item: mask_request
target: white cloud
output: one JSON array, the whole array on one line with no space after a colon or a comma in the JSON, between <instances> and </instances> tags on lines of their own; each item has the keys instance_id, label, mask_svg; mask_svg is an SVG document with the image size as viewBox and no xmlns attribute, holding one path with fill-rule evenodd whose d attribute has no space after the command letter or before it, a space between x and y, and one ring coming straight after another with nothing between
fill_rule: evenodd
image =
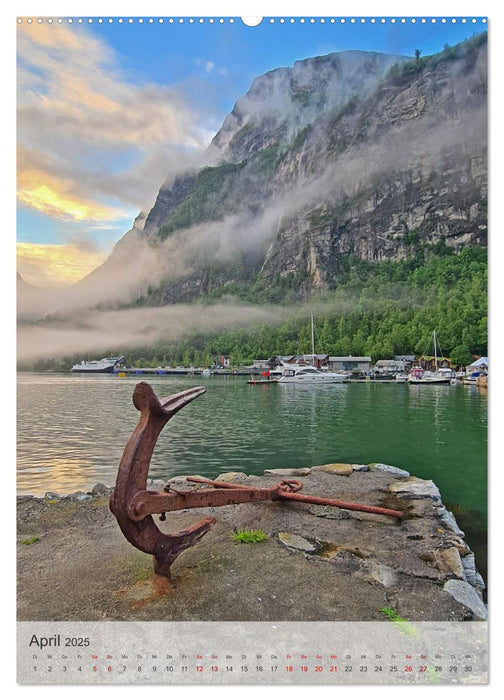
<instances>
[{"instance_id":1,"label":"white cloud","mask_svg":"<svg viewBox=\"0 0 504 700\"><path fill-rule=\"evenodd\" d=\"M117 202L115 217L124 216L123 204L138 209L155 196L160 184L172 170L197 161L208 143L208 131L201 126L203 119L177 89L155 84L134 85L126 80L121 70L119 59L107 45L81 27L74 29L65 25L24 23L18 27L18 131L23 157L19 164L23 204L56 216L61 215L79 220L80 202L95 208L97 215L81 218L110 219L110 204L106 204L107 196Z\"/></svg>"}]
</instances>

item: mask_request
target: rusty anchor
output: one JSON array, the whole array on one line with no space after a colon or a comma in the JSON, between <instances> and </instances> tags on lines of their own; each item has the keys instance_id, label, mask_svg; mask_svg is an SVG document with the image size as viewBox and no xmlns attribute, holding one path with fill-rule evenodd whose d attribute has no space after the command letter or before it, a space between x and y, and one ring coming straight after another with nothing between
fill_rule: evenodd
<instances>
[{"instance_id":1,"label":"rusty anchor","mask_svg":"<svg viewBox=\"0 0 504 700\"><path fill-rule=\"evenodd\" d=\"M187 491L175 490L168 485L163 492L147 490L147 480L151 457L159 435L166 423L180 410L205 392L205 388L200 386L188 389L159 400L149 384L141 382L134 388L133 403L140 412L140 419L128 441L119 465L116 484L110 498L110 508L127 540L138 549L153 556L155 573L170 579L170 567L180 553L198 542L217 521L212 517L205 517L187 529L173 534L165 534L156 526L152 514L160 514L162 521L166 518L165 513L184 509L214 507L259 501L292 500L305 503L325 505L401 518L404 514L395 510L300 494L303 484L296 480L285 480L268 488L256 488L197 477L187 477L187 481L207 485L213 488Z\"/></svg>"}]
</instances>

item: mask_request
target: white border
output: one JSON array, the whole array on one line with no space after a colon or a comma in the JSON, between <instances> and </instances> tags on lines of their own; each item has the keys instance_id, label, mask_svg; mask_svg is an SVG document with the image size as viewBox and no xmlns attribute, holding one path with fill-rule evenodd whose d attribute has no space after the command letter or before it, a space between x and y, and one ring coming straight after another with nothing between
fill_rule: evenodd
<instances>
[{"instance_id":1,"label":"white border","mask_svg":"<svg viewBox=\"0 0 504 700\"><path fill-rule=\"evenodd\" d=\"M50 0L43 2L32 0L32 2L19 2L2 13L0 46L3 54L3 94L8 96L2 110L2 195L4 255L0 256L3 299L3 321L9 331L2 336L3 403L5 407L2 440L7 439L8 450L4 457L4 495L11 500L15 490L14 468L15 460L15 309L12 292L15 281L15 120L13 106L15 102L15 18L21 16L117 16L121 14L151 16L223 16L306 16L306 8L312 17L351 16L359 17L386 16L464 17L488 16L490 41L490 183L490 272L491 288L490 325L491 331L490 354L499 360L498 351L504 346L501 323L493 311L500 301L500 285L496 280L501 273L502 249L504 233L500 226L499 203L501 191L498 170L502 168L502 128L497 117L499 86L492 76L499 75L499 52L502 28L502 6L494 2L438 2L426 1L416 5L395 1L354 1L350 3L313 1L309 3L277 1L257 2L155 2L144 0L140 3L127 0L122 3L91 0L85 3ZM14 535L10 528L14 522L13 510L9 517L9 570L12 574L3 596L4 619L9 625L2 625L2 685L12 697L46 698L69 694L80 696L89 691L89 687L66 686L36 687L20 687L15 684L15 570ZM491 480L490 515L496 510L502 480L498 446L494 443L501 424L497 397L501 396L502 382L496 372L492 377L490 392ZM502 663L497 635L502 615L502 608L494 589L491 601L490 686L477 688L478 693L493 693L503 685L499 669ZM282 693L281 686L265 687L250 686L209 688L202 685L194 690L207 696L235 698L237 691L241 697ZM374 697L398 697L404 693L404 687L364 687L344 686L339 689L347 697L363 692ZM494 542L501 539L496 521L490 528L491 579L494 586L501 578ZM121 700L147 692L191 692L182 686L171 688L120 687ZM311 687L318 695L339 692L333 687L303 686L287 689L289 697L306 696ZM429 688L429 693L439 694L464 693L467 688L442 686ZM92 689L93 694L115 692L109 687L99 686ZM426 688L417 686L407 691L422 694Z\"/></svg>"}]
</instances>

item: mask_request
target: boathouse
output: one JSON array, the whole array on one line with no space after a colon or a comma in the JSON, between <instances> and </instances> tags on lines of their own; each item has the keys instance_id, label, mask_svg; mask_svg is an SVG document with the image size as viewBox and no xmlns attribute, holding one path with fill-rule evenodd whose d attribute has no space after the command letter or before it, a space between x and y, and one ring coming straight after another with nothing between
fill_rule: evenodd
<instances>
[{"instance_id":1,"label":"boathouse","mask_svg":"<svg viewBox=\"0 0 504 700\"><path fill-rule=\"evenodd\" d=\"M298 358L298 364L309 364L314 366L318 369L324 368L328 366L329 356L322 354L310 354L306 355L303 355Z\"/></svg>"},{"instance_id":2,"label":"boathouse","mask_svg":"<svg viewBox=\"0 0 504 700\"><path fill-rule=\"evenodd\" d=\"M482 371L488 371L488 357L480 357L472 363L466 369L467 372Z\"/></svg>"},{"instance_id":3,"label":"boathouse","mask_svg":"<svg viewBox=\"0 0 504 700\"><path fill-rule=\"evenodd\" d=\"M410 368L411 370L412 365L415 364L416 356L411 354L409 355L398 355L394 356L394 360L399 361L403 361L405 364L404 370L408 372Z\"/></svg>"},{"instance_id":4,"label":"boathouse","mask_svg":"<svg viewBox=\"0 0 504 700\"><path fill-rule=\"evenodd\" d=\"M276 369L278 367L282 366L283 363L287 363L289 364L296 363L296 357L293 355L286 356L278 355L273 355L267 362L270 370Z\"/></svg>"},{"instance_id":5,"label":"boathouse","mask_svg":"<svg viewBox=\"0 0 504 700\"><path fill-rule=\"evenodd\" d=\"M330 356L327 363L330 371L359 371L366 372L370 370L371 357L365 356L353 356Z\"/></svg>"},{"instance_id":6,"label":"boathouse","mask_svg":"<svg viewBox=\"0 0 504 700\"><path fill-rule=\"evenodd\" d=\"M374 367L374 371L381 374L394 374L406 371L406 362L402 360L390 359L380 359L375 363Z\"/></svg>"},{"instance_id":7,"label":"boathouse","mask_svg":"<svg viewBox=\"0 0 504 700\"><path fill-rule=\"evenodd\" d=\"M266 369L266 370L270 368L269 360L265 359L254 359L251 368L253 370L261 370Z\"/></svg>"},{"instance_id":8,"label":"boathouse","mask_svg":"<svg viewBox=\"0 0 504 700\"><path fill-rule=\"evenodd\" d=\"M435 371L436 367L436 360L435 356L423 356L418 359L418 363L424 370ZM444 357L437 357L437 368L451 368L451 362L450 358Z\"/></svg>"}]
</instances>

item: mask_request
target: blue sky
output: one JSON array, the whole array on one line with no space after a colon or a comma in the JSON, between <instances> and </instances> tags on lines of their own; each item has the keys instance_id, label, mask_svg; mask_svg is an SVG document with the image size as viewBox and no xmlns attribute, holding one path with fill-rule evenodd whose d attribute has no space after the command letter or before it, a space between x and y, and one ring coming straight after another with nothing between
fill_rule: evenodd
<instances>
[{"instance_id":1,"label":"blue sky","mask_svg":"<svg viewBox=\"0 0 504 700\"><path fill-rule=\"evenodd\" d=\"M422 24L422 17L416 17L414 25L409 16L404 24L399 17L393 25L389 19L381 24L379 15L373 25L369 17L363 24L358 17L354 24L349 16L343 25L338 17L333 24L329 16L322 25L319 18L312 24L308 15L303 24L297 16L293 24L287 15L283 24L277 16L273 25L266 16L258 27L248 27L237 17L232 25L227 17L222 25L217 17L212 25L208 19L201 25L196 17L191 25L186 17L182 25L176 17L172 25L167 18L161 25L157 20L149 25L147 16L143 24L129 24L127 15L122 24L94 24L92 30L109 42L124 58L124 67L130 71L133 79L144 80L150 78L160 83L183 81L202 73L195 64L195 59L203 57L228 71L225 79L206 75L211 84L218 85L223 91L220 102L224 111L228 111L237 97L247 90L254 77L274 68L291 65L297 60L342 50L363 50L413 56L416 48L420 48L423 56L443 50L444 43L454 44L486 28L479 17L474 25L470 17L466 23L437 20L434 25L429 18Z\"/></svg>"},{"instance_id":2,"label":"blue sky","mask_svg":"<svg viewBox=\"0 0 504 700\"><path fill-rule=\"evenodd\" d=\"M345 50L362 50L412 56L418 47L425 57L487 29L481 17L443 21L408 17L364 19L315 17L264 18L257 27L246 26L240 18L218 17L200 19L159 17L119 17L106 15L100 23L100 18L63 17L61 22L28 23L26 16L18 26L18 265L32 283L72 281L99 264L117 241L129 228L138 211L151 205L162 182L180 168L196 162L238 97L247 91L255 76L307 57ZM63 268L67 271L65 280L58 279Z\"/></svg>"}]
</instances>

